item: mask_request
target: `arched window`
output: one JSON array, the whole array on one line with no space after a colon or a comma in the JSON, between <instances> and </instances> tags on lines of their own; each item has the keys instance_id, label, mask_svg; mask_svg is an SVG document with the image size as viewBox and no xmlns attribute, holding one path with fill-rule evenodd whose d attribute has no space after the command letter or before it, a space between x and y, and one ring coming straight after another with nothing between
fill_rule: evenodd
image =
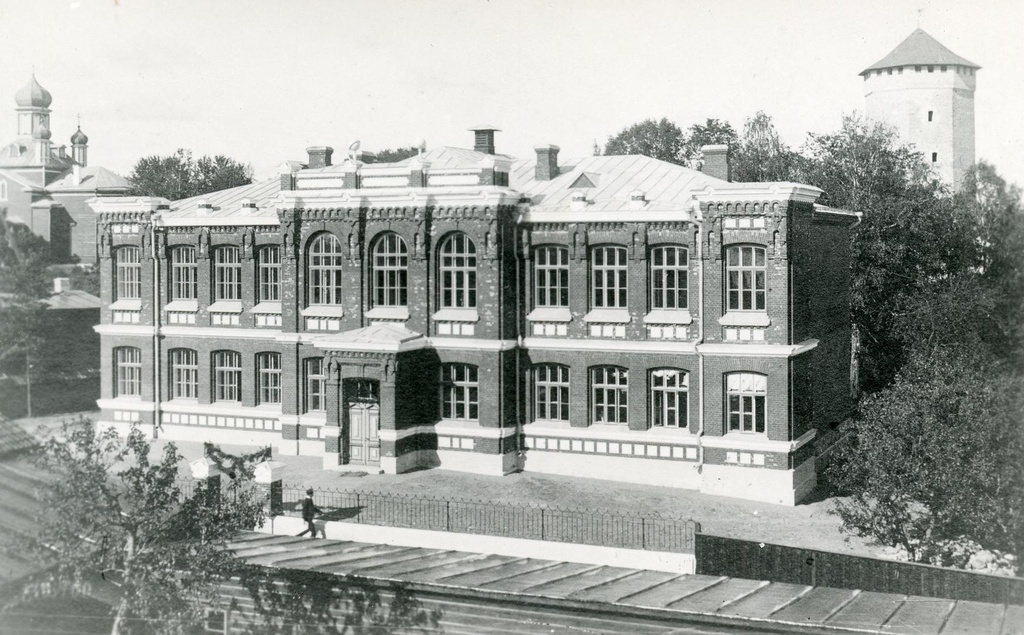
<instances>
[{"instance_id":1,"label":"arched window","mask_svg":"<svg viewBox=\"0 0 1024 635\"><path fill-rule=\"evenodd\" d=\"M450 363L443 365L441 371L442 419L473 420L478 420L478 367L468 364Z\"/></svg>"},{"instance_id":2,"label":"arched window","mask_svg":"<svg viewBox=\"0 0 1024 635\"><path fill-rule=\"evenodd\" d=\"M731 373L726 376L728 432L765 433L767 382L767 378L764 374L748 373Z\"/></svg>"},{"instance_id":3,"label":"arched window","mask_svg":"<svg viewBox=\"0 0 1024 635\"><path fill-rule=\"evenodd\" d=\"M115 263L115 300L136 300L141 299L141 273L140 248L133 246L125 246L117 249L114 253Z\"/></svg>"},{"instance_id":4,"label":"arched window","mask_svg":"<svg viewBox=\"0 0 1024 635\"><path fill-rule=\"evenodd\" d=\"M241 300L241 266L240 251L238 247L230 246L220 246L213 249L214 286L214 301L234 301Z\"/></svg>"},{"instance_id":5,"label":"arched window","mask_svg":"<svg viewBox=\"0 0 1024 635\"><path fill-rule=\"evenodd\" d=\"M679 369L658 369L651 371L651 422L653 427L687 427L688 373Z\"/></svg>"},{"instance_id":6,"label":"arched window","mask_svg":"<svg viewBox=\"0 0 1024 635\"><path fill-rule=\"evenodd\" d=\"M627 308L627 253L625 248L616 246L601 246L594 248L591 252L591 268L592 308Z\"/></svg>"},{"instance_id":7,"label":"arched window","mask_svg":"<svg viewBox=\"0 0 1024 635\"><path fill-rule=\"evenodd\" d=\"M660 246L652 249L650 256L651 280L650 284L651 292L651 310L679 310L688 308L687 283L687 263L688 253L686 248L675 246Z\"/></svg>"},{"instance_id":8,"label":"arched window","mask_svg":"<svg viewBox=\"0 0 1024 635\"><path fill-rule=\"evenodd\" d=\"M766 311L766 251L764 247L750 246L735 246L728 248L726 265L727 271L727 311Z\"/></svg>"},{"instance_id":9,"label":"arched window","mask_svg":"<svg viewBox=\"0 0 1024 635\"><path fill-rule=\"evenodd\" d=\"M439 249L439 274L441 285L440 308L452 308L467 309L476 308L476 250L473 241L463 233L453 233L446 237Z\"/></svg>"},{"instance_id":10,"label":"arched window","mask_svg":"<svg viewBox=\"0 0 1024 635\"><path fill-rule=\"evenodd\" d=\"M407 306L408 270L408 251L405 241L395 233L386 233L377 239L372 250L373 302L374 306L383 307L402 307Z\"/></svg>"},{"instance_id":11,"label":"arched window","mask_svg":"<svg viewBox=\"0 0 1024 635\"><path fill-rule=\"evenodd\" d=\"M567 248L558 246L541 246L534 251L534 307L557 308L569 307L569 257Z\"/></svg>"},{"instance_id":12,"label":"arched window","mask_svg":"<svg viewBox=\"0 0 1024 635\"><path fill-rule=\"evenodd\" d=\"M280 273L281 269L280 248L275 245L262 247L257 252L257 302L280 302Z\"/></svg>"},{"instance_id":13,"label":"arched window","mask_svg":"<svg viewBox=\"0 0 1024 635\"><path fill-rule=\"evenodd\" d=\"M177 246L170 249L171 283L171 300L194 300L198 299L197 286L197 264L195 248L190 246Z\"/></svg>"},{"instance_id":14,"label":"arched window","mask_svg":"<svg viewBox=\"0 0 1024 635\"><path fill-rule=\"evenodd\" d=\"M569 401L570 371L569 367L557 364L538 364L534 369L535 420L546 420L569 421Z\"/></svg>"},{"instance_id":15,"label":"arched window","mask_svg":"<svg viewBox=\"0 0 1024 635\"><path fill-rule=\"evenodd\" d=\"M240 353L233 351L215 351L213 355L213 401L231 401L236 402L241 400L241 380L242 374Z\"/></svg>"},{"instance_id":16,"label":"arched window","mask_svg":"<svg viewBox=\"0 0 1024 635\"><path fill-rule=\"evenodd\" d=\"M591 369L592 407L592 419L593 423L614 424L628 424L628 370L624 368L615 366L601 366Z\"/></svg>"},{"instance_id":17,"label":"arched window","mask_svg":"<svg viewBox=\"0 0 1024 635\"><path fill-rule=\"evenodd\" d=\"M281 354L274 352L257 353L256 359L257 377L257 392L258 404L281 404L281 389L282 385L281 378L282 369Z\"/></svg>"},{"instance_id":18,"label":"arched window","mask_svg":"<svg viewBox=\"0 0 1024 635\"><path fill-rule=\"evenodd\" d=\"M134 347L119 347L114 349L114 397L121 397L130 396L137 397L141 396L142 376L142 370L141 349Z\"/></svg>"},{"instance_id":19,"label":"arched window","mask_svg":"<svg viewBox=\"0 0 1024 635\"><path fill-rule=\"evenodd\" d=\"M198 399L198 380L199 376L198 355L196 351L191 349L171 349L170 354L170 365L171 399Z\"/></svg>"},{"instance_id":20,"label":"arched window","mask_svg":"<svg viewBox=\"0 0 1024 635\"><path fill-rule=\"evenodd\" d=\"M311 242L308 252L307 270L308 274L308 304L313 305L338 305L342 303L342 268L343 254L340 239L329 233L321 233Z\"/></svg>"}]
</instances>

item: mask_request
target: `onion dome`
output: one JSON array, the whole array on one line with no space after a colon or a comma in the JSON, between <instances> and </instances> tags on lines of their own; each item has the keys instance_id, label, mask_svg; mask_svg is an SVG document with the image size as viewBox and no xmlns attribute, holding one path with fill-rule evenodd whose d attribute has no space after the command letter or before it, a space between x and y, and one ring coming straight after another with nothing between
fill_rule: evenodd
<instances>
[{"instance_id":1,"label":"onion dome","mask_svg":"<svg viewBox=\"0 0 1024 635\"><path fill-rule=\"evenodd\" d=\"M88 138L86 134L82 132L80 126L79 126L76 132L72 135L71 140L72 145L86 145L88 142Z\"/></svg>"},{"instance_id":2,"label":"onion dome","mask_svg":"<svg viewBox=\"0 0 1024 635\"><path fill-rule=\"evenodd\" d=\"M50 93L39 84L33 75L29 83L28 83L16 93L15 98L17 106L22 107L27 107L48 108L52 102L52 97Z\"/></svg>"},{"instance_id":3,"label":"onion dome","mask_svg":"<svg viewBox=\"0 0 1024 635\"><path fill-rule=\"evenodd\" d=\"M33 134L33 138L39 140L49 140L51 137L51 133L45 124L40 124L36 129Z\"/></svg>"}]
</instances>

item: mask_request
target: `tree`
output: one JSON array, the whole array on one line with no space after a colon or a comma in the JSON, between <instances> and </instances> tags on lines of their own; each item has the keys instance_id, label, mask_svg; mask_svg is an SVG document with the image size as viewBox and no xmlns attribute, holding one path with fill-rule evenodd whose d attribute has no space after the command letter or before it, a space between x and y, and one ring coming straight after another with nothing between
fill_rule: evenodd
<instances>
[{"instance_id":1,"label":"tree","mask_svg":"<svg viewBox=\"0 0 1024 635\"><path fill-rule=\"evenodd\" d=\"M194 161L191 151L179 148L174 155L162 156L154 155L140 159L135 165L128 178L131 185L131 194L137 196L155 196L174 201L251 183L253 174L250 166L221 155L206 156Z\"/></svg>"},{"instance_id":2,"label":"tree","mask_svg":"<svg viewBox=\"0 0 1024 635\"><path fill-rule=\"evenodd\" d=\"M682 130L675 124L663 117L660 121L649 119L625 128L616 135L608 139L604 149L603 155L643 155L668 162L682 165L686 158L684 150L685 142Z\"/></svg>"},{"instance_id":3,"label":"tree","mask_svg":"<svg viewBox=\"0 0 1024 635\"><path fill-rule=\"evenodd\" d=\"M746 120L743 133L732 156L732 172L734 180L741 182L761 182L798 180L797 174L798 156L781 140L770 116L759 110L753 117Z\"/></svg>"},{"instance_id":4,"label":"tree","mask_svg":"<svg viewBox=\"0 0 1024 635\"><path fill-rule=\"evenodd\" d=\"M689 128L683 144L683 155L685 159L684 164L696 170L703 170L703 155L702 148L706 145L729 145L732 149L737 145L738 137L730 123L714 118L708 118L704 124L694 124Z\"/></svg>"},{"instance_id":5,"label":"tree","mask_svg":"<svg viewBox=\"0 0 1024 635\"><path fill-rule=\"evenodd\" d=\"M407 147L401 147L393 149L386 149L376 152L375 163L395 163L411 157L418 156L419 150L414 147L411 146Z\"/></svg>"},{"instance_id":6,"label":"tree","mask_svg":"<svg viewBox=\"0 0 1024 635\"><path fill-rule=\"evenodd\" d=\"M1024 448L1024 430L1019 413L1024 411L1024 379L972 347L939 345L931 349L915 348L892 385L864 399L859 417L848 426L854 434L852 443L839 451L839 461L830 467L830 480L848 496L837 501L836 510L847 531L872 538L884 545L902 548L912 560L954 565L957 546L969 541L988 549L1024 554L1024 464L1019 460Z\"/></svg>"}]
</instances>

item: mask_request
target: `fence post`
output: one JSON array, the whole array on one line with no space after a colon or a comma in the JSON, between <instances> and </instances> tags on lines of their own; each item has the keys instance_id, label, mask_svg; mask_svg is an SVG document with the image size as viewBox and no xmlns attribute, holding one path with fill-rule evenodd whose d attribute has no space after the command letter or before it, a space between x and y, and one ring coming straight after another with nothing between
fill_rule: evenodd
<instances>
[{"instance_id":1,"label":"fence post","mask_svg":"<svg viewBox=\"0 0 1024 635\"><path fill-rule=\"evenodd\" d=\"M356 519L357 523L361 523L362 512L362 508L360 498L360 493L356 491Z\"/></svg>"},{"instance_id":2,"label":"fence post","mask_svg":"<svg viewBox=\"0 0 1024 635\"><path fill-rule=\"evenodd\" d=\"M446 531L451 532L451 525L450 504L451 500L445 500L446 512Z\"/></svg>"},{"instance_id":3,"label":"fence post","mask_svg":"<svg viewBox=\"0 0 1024 635\"><path fill-rule=\"evenodd\" d=\"M267 460L257 465L254 470L254 480L264 497L266 514L269 517L283 514L283 497L282 476L286 466L283 462Z\"/></svg>"},{"instance_id":4,"label":"fence post","mask_svg":"<svg viewBox=\"0 0 1024 635\"><path fill-rule=\"evenodd\" d=\"M221 492L221 472L216 466L215 462L207 456L205 458L194 461L189 464L192 475L195 480L205 482L207 487L206 494L208 497L207 502L219 508Z\"/></svg>"},{"instance_id":5,"label":"fence post","mask_svg":"<svg viewBox=\"0 0 1024 635\"><path fill-rule=\"evenodd\" d=\"M645 517L641 517L641 546L642 550L646 550L646 540L645 521Z\"/></svg>"},{"instance_id":6,"label":"fence post","mask_svg":"<svg viewBox=\"0 0 1024 635\"><path fill-rule=\"evenodd\" d=\"M540 509L541 513L541 540L545 540L545 508L541 507Z\"/></svg>"}]
</instances>

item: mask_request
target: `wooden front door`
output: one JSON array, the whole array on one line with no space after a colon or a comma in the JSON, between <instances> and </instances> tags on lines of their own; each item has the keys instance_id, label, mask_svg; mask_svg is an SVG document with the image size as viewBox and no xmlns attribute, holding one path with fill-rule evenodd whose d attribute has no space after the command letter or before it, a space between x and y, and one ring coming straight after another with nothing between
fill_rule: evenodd
<instances>
[{"instance_id":1,"label":"wooden front door","mask_svg":"<svg viewBox=\"0 0 1024 635\"><path fill-rule=\"evenodd\" d=\"M378 465L380 461L379 422L379 384L376 380L362 379L347 379L343 388L343 394L345 395L349 446L348 463L360 465Z\"/></svg>"}]
</instances>

